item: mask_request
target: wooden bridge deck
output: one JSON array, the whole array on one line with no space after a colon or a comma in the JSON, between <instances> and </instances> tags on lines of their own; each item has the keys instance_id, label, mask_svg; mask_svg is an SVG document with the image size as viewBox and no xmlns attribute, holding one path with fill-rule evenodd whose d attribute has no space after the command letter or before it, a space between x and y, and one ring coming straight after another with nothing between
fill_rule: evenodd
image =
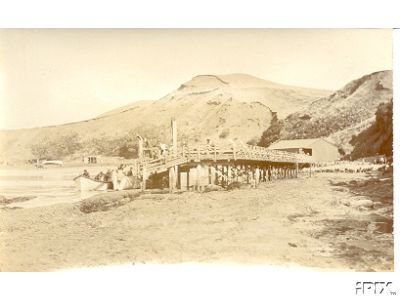
<instances>
[{"instance_id":1,"label":"wooden bridge deck","mask_svg":"<svg viewBox=\"0 0 400 300\"><path fill-rule=\"evenodd\" d=\"M139 158L135 163L137 176L142 179L141 188L146 189L146 183L150 176L168 171L168 185L171 191L177 188L189 188L194 186L198 189L210 184L225 185L233 181L238 181L245 180L248 184L251 178L255 183L261 179L260 174L265 179L266 174L275 173L276 177L288 178L297 177L298 170L300 164L313 164L313 158L308 155L275 150L245 144L238 141L230 141L224 144L209 143L201 145L195 145L191 147L178 147L177 130L176 119L171 119L172 137L172 145L171 150L156 159L146 159L144 154L145 150L143 146L145 139L138 134L139 145L138 150ZM153 176L154 181L159 180L160 176ZM165 178L161 173L161 181Z\"/></svg>"},{"instance_id":2,"label":"wooden bridge deck","mask_svg":"<svg viewBox=\"0 0 400 300\"><path fill-rule=\"evenodd\" d=\"M154 160L146 160L142 162L142 167L145 167L147 173L159 172L163 172L174 166L179 166L194 162L212 161L217 162L245 161L252 162L268 162L294 164L308 164L313 163L312 157L308 155L268 149L262 147L247 145L218 146L204 145L198 145L190 148L188 147L181 148L177 153L170 152L162 157Z\"/></svg>"}]
</instances>

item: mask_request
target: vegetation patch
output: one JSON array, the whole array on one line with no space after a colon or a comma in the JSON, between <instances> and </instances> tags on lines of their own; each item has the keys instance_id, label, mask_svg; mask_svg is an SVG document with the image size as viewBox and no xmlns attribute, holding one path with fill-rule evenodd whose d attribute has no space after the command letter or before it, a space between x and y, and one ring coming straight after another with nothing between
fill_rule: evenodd
<instances>
[{"instance_id":1,"label":"vegetation patch","mask_svg":"<svg viewBox=\"0 0 400 300\"><path fill-rule=\"evenodd\" d=\"M81 201L79 205L80 211L84 213L91 213L101 211L106 211L126 204L130 202L139 197L143 193L140 191L135 191L129 190L131 191L123 191L109 192L96 195L89 198Z\"/></svg>"},{"instance_id":2,"label":"vegetation patch","mask_svg":"<svg viewBox=\"0 0 400 300\"><path fill-rule=\"evenodd\" d=\"M228 137L230 132L229 128L225 128L225 130L224 128L220 134L219 133L219 138L223 139Z\"/></svg>"},{"instance_id":3,"label":"vegetation patch","mask_svg":"<svg viewBox=\"0 0 400 300\"><path fill-rule=\"evenodd\" d=\"M393 100L388 103L379 105L379 106L375 115L375 122L370 127L363 131L357 136L353 136L349 143L354 146L354 149L350 155L352 159L357 159L363 157L373 156L377 154L385 155L389 157L393 156L393 125L392 121L393 113Z\"/></svg>"},{"instance_id":4,"label":"vegetation patch","mask_svg":"<svg viewBox=\"0 0 400 300\"><path fill-rule=\"evenodd\" d=\"M5 205L13 203L23 202L31 200L37 197L35 196L23 196L11 198L7 198L4 196L0 195L0 205Z\"/></svg>"}]
</instances>

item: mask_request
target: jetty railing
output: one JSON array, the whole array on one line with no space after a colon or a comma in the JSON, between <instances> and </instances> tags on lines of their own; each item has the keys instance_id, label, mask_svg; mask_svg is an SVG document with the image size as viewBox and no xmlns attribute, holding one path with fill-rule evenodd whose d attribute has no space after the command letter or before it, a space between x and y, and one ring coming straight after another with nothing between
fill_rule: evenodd
<instances>
[{"instance_id":1,"label":"jetty railing","mask_svg":"<svg viewBox=\"0 0 400 300\"><path fill-rule=\"evenodd\" d=\"M241 144L233 144L227 145L223 145L201 144L190 147L187 146L181 147L176 152L172 151L165 152L160 158L141 161L142 167L145 167L147 172L159 171L160 172L174 166L191 162L210 161L237 161L235 160L251 161L289 163L313 163L313 158L308 155L276 150L271 150L263 147Z\"/></svg>"}]
</instances>

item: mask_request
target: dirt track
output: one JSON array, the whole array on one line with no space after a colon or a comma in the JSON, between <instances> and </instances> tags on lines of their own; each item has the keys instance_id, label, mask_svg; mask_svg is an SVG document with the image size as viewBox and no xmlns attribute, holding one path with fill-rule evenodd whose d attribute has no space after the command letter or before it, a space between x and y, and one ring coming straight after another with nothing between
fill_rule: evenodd
<instances>
[{"instance_id":1,"label":"dirt track","mask_svg":"<svg viewBox=\"0 0 400 300\"><path fill-rule=\"evenodd\" d=\"M58 204L52 206L10 210L0 210L0 271L42 271L91 266L130 263L224 262L266 264L294 267L299 266L325 270L388 271L393 270L393 236L391 232L392 204L386 193L384 202L376 193L370 197L366 188L355 191L349 183L352 179L365 180L365 174L319 174L315 177L284 180L263 184L257 189L247 189L201 193L163 194L157 195L151 194L143 195L128 204L107 211L83 214L76 204Z\"/></svg>"}]
</instances>

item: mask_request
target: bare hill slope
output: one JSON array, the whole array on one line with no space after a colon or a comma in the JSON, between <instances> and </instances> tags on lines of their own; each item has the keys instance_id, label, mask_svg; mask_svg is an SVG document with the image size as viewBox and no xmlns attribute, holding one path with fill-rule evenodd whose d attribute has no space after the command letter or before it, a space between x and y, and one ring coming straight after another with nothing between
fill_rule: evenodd
<instances>
[{"instance_id":1,"label":"bare hill slope","mask_svg":"<svg viewBox=\"0 0 400 300\"><path fill-rule=\"evenodd\" d=\"M374 122L377 109L381 103L389 103L393 97L392 84L392 71L383 71L373 73L352 81L339 90L324 98L318 99L299 111L288 116L283 123L283 129L280 136L285 139L327 137L333 142L340 146L348 153L353 149L349 142L353 135L357 135L362 131L370 126Z\"/></svg>"},{"instance_id":2,"label":"bare hill slope","mask_svg":"<svg viewBox=\"0 0 400 300\"><path fill-rule=\"evenodd\" d=\"M1 161L23 160L33 158L30 149L31 145L44 138L51 140L63 135L77 133L83 143L93 138L114 138L126 135L129 131L136 131L142 128L151 128L156 134L160 141L169 143L169 125L172 117L177 118L179 134L192 142L203 141L207 138L218 139L239 139L245 142L261 135L262 131L269 127L272 116L272 111L279 111L280 115L286 115L321 97L326 96L330 92L318 90L287 86L275 83L244 74L219 75L200 75L183 84L175 91L156 101L144 101L136 102L103 114L96 118L79 122L61 125L38 128L0 131L0 145Z\"/></svg>"}]
</instances>

